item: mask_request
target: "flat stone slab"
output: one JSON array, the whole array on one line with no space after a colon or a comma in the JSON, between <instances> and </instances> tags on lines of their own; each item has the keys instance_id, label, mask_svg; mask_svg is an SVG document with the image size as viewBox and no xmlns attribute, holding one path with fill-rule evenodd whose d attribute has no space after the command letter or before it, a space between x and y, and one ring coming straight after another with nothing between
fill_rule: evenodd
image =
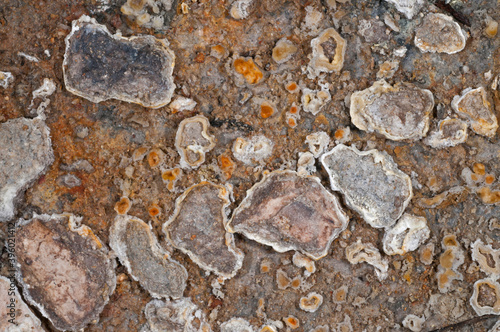
<instances>
[{"instance_id":1,"label":"flat stone slab","mask_svg":"<svg viewBox=\"0 0 500 332\"><path fill-rule=\"evenodd\" d=\"M179 263L171 259L166 251L161 248L149 225L140 219L127 215L118 215L115 219L110 231L110 245L117 255L120 261L127 269L132 278L140 283L142 287L148 291L154 298L165 298L169 297L178 298L182 297L185 288L188 275L186 269Z\"/></svg>"},{"instance_id":2,"label":"flat stone slab","mask_svg":"<svg viewBox=\"0 0 500 332\"><path fill-rule=\"evenodd\" d=\"M186 254L197 264L204 269L226 278L232 278L242 266L244 254L235 246L233 234L226 232L225 225L227 221L226 209L230 203L228 189L223 186L213 184L209 182L202 182L187 189L176 201L176 206L173 216L164 224L163 228L168 240L173 246Z\"/></svg>"},{"instance_id":3,"label":"flat stone slab","mask_svg":"<svg viewBox=\"0 0 500 332\"><path fill-rule=\"evenodd\" d=\"M260 243L271 246L278 252L296 250L316 260L325 256L331 243L347 226L348 218L339 203L337 197L328 192L321 184L319 178L312 176L299 176L295 171L275 171L268 174L258 183L248 190L247 195L238 208L234 211L233 216L227 227L231 231L241 233L247 237Z\"/></svg>"},{"instance_id":4,"label":"flat stone slab","mask_svg":"<svg viewBox=\"0 0 500 332\"><path fill-rule=\"evenodd\" d=\"M355 148L339 144L321 157L321 163L328 173L332 190L339 191L343 194L348 206L360 214L367 223L376 228L391 227L402 214L412 197L412 186L410 177L398 169L397 165L387 153L374 150L362 152Z\"/></svg>"},{"instance_id":5,"label":"flat stone slab","mask_svg":"<svg viewBox=\"0 0 500 332\"><path fill-rule=\"evenodd\" d=\"M377 132L392 140L418 140L424 137L427 133L430 123L430 119L434 105L434 100L433 95L429 90L421 89L410 83L398 83L392 86L383 80L375 82L371 87L364 90L353 93L351 97L350 112L351 120L355 126L362 130L370 132Z\"/></svg>"},{"instance_id":6,"label":"flat stone slab","mask_svg":"<svg viewBox=\"0 0 500 332\"><path fill-rule=\"evenodd\" d=\"M15 276L11 279L1 276L0 277L0 304L1 302L0 311L0 330L6 332L21 332L25 331L38 332L42 332L45 330L41 327L41 323L40 321L26 304L20 295L15 282Z\"/></svg>"},{"instance_id":7,"label":"flat stone slab","mask_svg":"<svg viewBox=\"0 0 500 332\"><path fill-rule=\"evenodd\" d=\"M175 62L175 54L168 48L169 42L145 35L126 38L118 34L112 35L105 26L100 24L93 18L84 15L72 22L72 31L66 38L66 49L63 64L64 79L67 90L74 94L96 103L111 99L140 104L145 107L158 108L167 105L171 100L175 86L172 75Z\"/></svg>"},{"instance_id":8,"label":"flat stone slab","mask_svg":"<svg viewBox=\"0 0 500 332\"><path fill-rule=\"evenodd\" d=\"M41 117L32 119L22 118L13 119L0 124L0 221L5 221L10 220L14 217L15 211L15 203L21 193L41 175L42 175L53 162L54 158L51 142L49 129Z\"/></svg>"},{"instance_id":9,"label":"flat stone slab","mask_svg":"<svg viewBox=\"0 0 500 332\"><path fill-rule=\"evenodd\" d=\"M115 268L115 261L109 258L108 252L102 243L86 225L78 226L80 219L70 214L63 215L36 215L30 220L20 220L17 224L16 239L16 249L17 269L16 276L18 283L22 285L24 298L32 305L36 307L58 330L74 330L83 329L86 325L99 320L99 315L108 301L110 296L114 291L116 283Z\"/></svg>"}]
</instances>

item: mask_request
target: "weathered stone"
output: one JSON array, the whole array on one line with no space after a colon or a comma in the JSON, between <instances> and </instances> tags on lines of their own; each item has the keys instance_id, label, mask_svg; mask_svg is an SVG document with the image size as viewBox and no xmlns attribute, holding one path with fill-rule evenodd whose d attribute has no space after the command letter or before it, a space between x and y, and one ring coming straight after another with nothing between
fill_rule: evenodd
<instances>
[{"instance_id":1,"label":"weathered stone","mask_svg":"<svg viewBox=\"0 0 500 332\"><path fill-rule=\"evenodd\" d=\"M430 234L430 230L427 225L425 218L412 215L405 213L393 227L387 229L383 239L383 248L385 253L389 255L397 255L395 254L403 255L408 252L416 250L419 246L429 238Z\"/></svg>"},{"instance_id":2,"label":"weathered stone","mask_svg":"<svg viewBox=\"0 0 500 332\"><path fill-rule=\"evenodd\" d=\"M41 327L41 323L40 321L22 299L15 284L14 277L9 279L0 275L0 304L1 302L0 311L0 330L6 332L42 332L45 330Z\"/></svg>"},{"instance_id":3,"label":"weathered stone","mask_svg":"<svg viewBox=\"0 0 500 332\"><path fill-rule=\"evenodd\" d=\"M446 118L438 123L436 131L431 131L424 141L424 143L434 148L440 149L448 147L452 147L465 142L468 136L467 131L467 124L459 119L450 118Z\"/></svg>"},{"instance_id":4,"label":"weathered stone","mask_svg":"<svg viewBox=\"0 0 500 332\"><path fill-rule=\"evenodd\" d=\"M416 29L415 37L414 41L416 46L423 52L442 53L452 54L457 53L464 49L466 44L466 35L458 23L455 22L452 17L438 13L428 13L425 17L421 26Z\"/></svg>"},{"instance_id":5,"label":"weathered stone","mask_svg":"<svg viewBox=\"0 0 500 332\"><path fill-rule=\"evenodd\" d=\"M291 171L275 171L268 174L248 191L246 197L234 212L232 218L227 227L230 231L241 233L247 237L263 244L271 246L278 252L284 252L290 250L296 250L314 259L319 259L325 256L331 243L347 226L348 218L342 209L336 197L328 192L321 184L317 177L309 176L302 177Z\"/></svg>"},{"instance_id":6,"label":"weathered stone","mask_svg":"<svg viewBox=\"0 0 500 332\"><path fill-rule=\"evenodd\" d=\"M145 107L158 108L168 104L172 97L175 86L172 75L176 55L168 48L168 41L157 39L151 36L136 36L129 38L123 37L119 34L111 35L106 26L97 23L95 19L84 15L77 20L73 21L71 33L66 37L66 50L63 63L64 80L67 90L72 93L96 103L111 99L140 104Z\"/></svg>"},{"instance_id":7,"label":"weathered stone","mask_svg":"<svg viewBox=\"0 0 500 332\"><path fill-rule=\"evenodd\" d=\"M202 182L190 188L176 200L176 208L172 217L164 224L163 229L172 245L188 255L197 264L204 269L215 273L226 278L232 278L241 267L244 255L235 245L233 234L226 232L225 227L227 220L226 209L230 204L228 188L207 182Z\"/></svg>"},{"instance_id":8,"label":"weathered stone","mask_svg":"<svg viewBox=\"0 0 500 332\"><path fill-rule=\"evenodd\" d=\"M318 37L311 40L312 56L308 69L311 76L317 76L322 72L339 72L343 67L346 48L346 42L334 28L328 28L320 33Z\"/></svg>"},{"instance_id":9,"label":"weathered stone","mask_svg":"<svg viewBox=\"0 0 500 332\"><path fill-rule=\"evenodd\" d=\"M116 282L115 269L115 261L110 259L107 250L91 229L84 225L78 226L81 220L73 215L36 215L30 220L21 220L17 223L16 240L17 280L22 286L25 299L34 306L60 330L76 330L84 328L87 324L97 321L101 312L115 288Z\"/></svg>"},{"instance_id":10,"label":"weathered stone","mask_svg":"<svg viewBox=\"0 0 500 332\"><path fill-rule=\"evenodd\" d=\"M480 135L483 135L489 137L494 137L498 128L498 119L493 111L491 103L488 101L486 91L482 86L478 88L474 89L469 88L463 91L460 96L455 96L452 101L451 106L460 117L467 121L473 131Z\"/></svg>"},{"instance_id":11,"label":"weathered stone","mask_svg":"<svg viewBox=\"0 0 500 332\"><path fill-rule=\"evenodd\" d=\"M171 301L151 300L146 306L144 310L145 315L148 322L149 331L154 332L212 332L210 325L206 322L206 318L202 311L188 298L182 298L177 300Z\"/></svg>"},{"instance_id":12,"label":"weathered stone","mask_svg":"<svg viewBox=\"0 0 500 332\"><path fill-rule=\"evenodd\" d=\"M374 228L391 227L402 214L412 197L412 186L410 177L398 169L397 165L387 153L374 150L361 152L354 148L340 144L322 156L320 160L329 175L332 190L339 191L344 194L347 204L356 211Z\"/></svg>"},{"instance_id":13,"label":"weathered stone","mask_svg":"<svg viewBox=\"0 0 500 332\"><path fill-rule=\"evenodd\" d=\"M186 269L179 263L171 259L167 253L161 248L149 225L137 218L126 215L118 215L115 219L110 231L110 245L117 255L120 261L127 269L132 278L140 283L142 287L148 291L155 298L169 297L178 298L182 296L185 288L188 275Z\"/></svg>"},{"instance_id":14,"label":"weathered stone","mask_svg":"<svg viewBox=\"0 0 500 332\"><path fill-rule=\"evenodd\" d=\"M23 191L42 174L43 174L52 163L54 159L49 129L41 117L31 119L21 118L10 120L0 124L0 221L4 221L12 219L15 213L15 203L21 192Z\"/></svg>"},{"instance_id":15,"label":"weathered stone","mask_svg":"<svg viewBox=\"0 0 500 332\"><path fill-rule=\"evenodd\" d=\"M408 19L412 19L420 10L424 4L424 0L385 0L388 2L394 4L397 10L405 15Z\"/></svg>"},{"instance_id":16,"label":"weathered stone","mask_svg":"<svg viewBox=\"0 0 500 332\"><path fill-rule=\"evenodd\" d=\"M418 140L425 136L429 128L430 122L430 118L434 105L434 99L432 94L429 90L421 89L410 83L398 83L393 87L383 80L374 83L372 87L352 94L350 108L351 121L360 129L370 132L376 131L389 139L396 140Z\"/></svg>"},{"instance_id":17,"label":"weathered stone","mask_svg":"<svg viewBox=\"0 0 500 332\"><path fill-rule=\"evenodd\" d=\"M205 162L205 154L215 146L215 140L213 136L208 133L209 123L208 119L202 115L199 115L183 120L179 125L176 136L175 145L181 157L181 161L180 163L181 167L196 168Z\"/></svg>"}]
</instances>

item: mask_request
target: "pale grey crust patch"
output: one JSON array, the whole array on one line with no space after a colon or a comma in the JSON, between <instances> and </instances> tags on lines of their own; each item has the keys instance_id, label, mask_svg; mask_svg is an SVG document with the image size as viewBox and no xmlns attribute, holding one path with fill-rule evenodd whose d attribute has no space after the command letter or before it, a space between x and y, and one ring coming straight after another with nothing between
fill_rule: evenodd
<instances>
[{"instance_id":1,"label":"pale grey crust patch","mask_svg":"<svg viewBox=\"0 0 500 332\"><path fill-rule=\"evenodd\" d=\"M447 118L440 121L437 126L436 130L430 132L430 134L425 138L424 143L434 148L438 149L442 149L447 147L451 147L465 142L468 136L467 131L467 124L463 121L459 119L446 117Z\"/></svg>"},{"instance_id":2,"label":"pale grey crust patch","mask_svg":"<svg viewBox=\"0 0 500 332\"><path fill-rule=\"evenodd\" d=\"M351 97L350 112L351 120L355 126L362 130L370 132L375 131L392 140L418 140L422 138L426 135L430 125L430 119L434 105L434 100L432 92L425 89L421 89L410 83L397 83L393 87L385 81L381 80L376 82L370 87L364 90L353 93Z\"/></svg>"},{"instance_id":3,"label":"pale grey crust patch","mask_svg":"<svg viewBox=\"0 0 500 332\"><path fill-rule=\"evenodd\" d=\"M233 234L226 232L225 225L227 221L226 208L230 205L229 191L226 187L208 182L202 182L187 189L176 201L174 215L162 226L169 243L186 254L200 267L225 278L232 278L242 266L244 253L235 246Z\"/></svg>"},{"instance_id":4,"label":"pale grey crust patch","mask_svg":"<svg viewBox=\"0 0 500 332\"><path fill-rule=\"evenodd\" d=\"M208 119L202 115L198 115L193 117L185 119L180 123L176 134L175 145L178 152L181 157L180 166L183 168L196 168L205 162L205 154L215 147L215 138L207 132L210 124Z\"/></svg>"},{"instance_id":5,"label":"pale grey crust patch","mask_svg":"<svg viewBox=\"0 0 500 332\"><path fill-rule=\"evenodd\" d=\"M272 247L278 252L285 252L291 250L296 250L316 260L326 256L331 243L348 225L348 217L342 209L336 197L324 188L317 177L311 176L299 176L295 171L275 171L266 175L247 192L247 196L234 211L231 221L227 225L228 231L241 233L247 237L258 242Z\"/></svg>"},{"instance_id":6,"label":"pale grey crust patch","mask_svg":"<svg viewBox=\"0 0 500 332\"><path fill-rule=\"evenodd\" d=\"M22 192L42 174L45 173L54 160L53 151L50 136L50 130L40 116L33 119L19 118L6 121L0 125L0 222L10 220L14 217L16 201Z\"/></svg>"},{"instance_id":7,"label":"pale grey crust patch","mask_svg":"<svg viewBox=\"0 0 500 332\"><path fill-rule=\"evenodd\" d=\"M486 90L482 87L474 89L470 88L463 90L460 96L455 96L452 101L451 106L460 117L467 121L471 128L475 133L489 137L494 137L498 128L498 120L494 112L491 104L488 100Z\"/></svg>"},{"instance_id":8,"label":"pale grey crust patch","mask_svg":"<svg viewBox=\"0 0 500 332\"><path fill-rule=\"evenodd\" d=\"M168 47L168 41L157 39L152 36L136 36L128 38L123 37L119 34L111 35L106 26L97 23L96 19L83 15L77 20L73 21L71 33L65 38L66 48L63 64L63 72L66 89L76 95L97 103L110 99L115 99L132 103L136 103L148 108L157 108L167 105L171 100L175 87L172 74L175 63L175 55Z\"/></svg>"},{"instance_id":9,"label":"pale grey crust patch","mask_svg":"<svg viewBox=\"0 0 500 332\"><path fill-rule=\"evenodd\" d=\"M26 304L20 295L16 286L12 284L14 281L0 275L0 304L1 302L0 311L0 330L4 332L21 332L25 331L38 332L43 332L44 330L41 326L41 322ZM14 305L9 307L11 299L15 299ZM15 312L11 312L11 308L15 310ZM12 294L12 287L14 290L14 294ZM15 323L10 322L11 318Z\"/></svg>"},{"instance_id":10,"label":"pale grey crust patch","mask_svg":"<svg viewBox=\"0 0 500 332\"><path fill-rule=\"evenodd\" d=\"M438 13L429 13L424 17L422 25L417 28L415 35L414 42L421 52L425 52L454 54L463 50L466 45L467 36L460 26L452 17Z\"/></svg>"},{"instance_id":11,"label":"pale grey crust patch","mask_svg":"<svg viewBox=\"0 0 500 332\"><path fill-rule=\"evenodd\" d=\"M149 225L138 218L127 215L118 215L115 219L110 231L110 246L117 255L122 265L126 267L128 272L132 277L135 280L155 298L168 298L166 297L178 298L182 297L188 276L186 269L179 263L168 257L168 253L161 248Z\"/></svg>"},{"instance_id":12,"label":"pale grey crust patch","mask_svg":"<svg viewBox=\"0 0 500 332\"><path fill-rule=\"evenodd\" d=\"M397 221L404 211L412 197L412 186L410 177L398 169L397 165L387 153L374 150L362 152L353 147L349 147L339 144L320 158L321 163L329 175L332 190L339 191L344 195L347 205L360 214L367 223L376 228L390 227Z\"/></svg>"},{"instance_id":13,"label":"pale grey crust patch","mask_svg":"<svg viewBox=\"0 0 500 332\"><path fill-rule=\"evenodd\" d=\"M107 249L88 227L83 225L79 226L81 219L69 214L61 215L36 215L30 220L20 219L17 224L16 238L17 282L22 285L24 298L39 310L58 330L80 330L90 323L94 323L99 320L99 316L116 287L115 260L110 259Z\"/></svg>"}]
</instances>

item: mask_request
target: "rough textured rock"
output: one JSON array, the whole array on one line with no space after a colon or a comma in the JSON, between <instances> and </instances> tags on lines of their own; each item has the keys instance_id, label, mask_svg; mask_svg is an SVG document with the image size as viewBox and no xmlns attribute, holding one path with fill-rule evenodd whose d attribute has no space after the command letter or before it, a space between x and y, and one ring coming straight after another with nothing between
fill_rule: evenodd
<instances>
[{"instance_id":1,"label":"rough textured rock","mask_svg":"<svg viewBox=\"0 0 500 332\"><path fill-rule=\"evenodd\" d=\"M320 33L318 37L311 40L312 56L308 69L313 76L317 76L322 72L339 72L343 67L346 48L346 42L334 28L328 28Z\"/></svg>"},{"instance_id":2,"label":"rough textured rock","mask_svg":"<svg viewBox=\"0 0 500 332\"><path fill-rule=\"evenodd\" d=\"M267 175L249 190L246 197L234 212L231 220L228 225L229 230L243 234L247 237L260 243L272 246L274 250L281 252L296 250L314 259L318 259L326 255L330 244L347 225L348 219L338 202L337 198L328 192L320 183L318 178L310 176L301 177L292 171L275 171Z\"/></svg>"},{"instance_id":3,"label":"rough textured rock","mask_svg":"<svg viewBox=\"0 0 500 332\"><path fill-rule=\"evenodd\" d=\"M171 301L151 300L146 306L144 311L148 324L149 331L154 332L162 332L166 331L173 332L212 332L210 325L206 322L206 318L199 308L188 298L182 298L177 300Z\"/></svg>"},{"instance_id":4,"label":"rough textured rock","mask_svg":"<svg viewBox=\"0 0 500 332\"><path fill-rule=\"evenodd\" d=\"M168 48L168 42L149 36L138 36L126 38L118 34L111 35L106 26L97 23L95 19L84 15L77 20L73 21L72 31L66 38L66 51L63 64L64 79L67 90L77 95L96 103L110 99L114 99L139 104L145 107L158 108L168 104L171 100L175 86L172 75L176 55Z\"/></svg>"},{"instance_id":5,"label":"rough textured rock","mask_svg":"<svg viewBox=\"0 0 500 332\"><path fill-rule=\"evenodd\" d=\"M208 133L209 123L208 119L202 115L198 115L191 118L185 119L180 123L177 131L175 143L177 150L181 157L181 167L196 168L200 166L205 160L205 154L215 146L215 141L213 136Z\"/></svg>"},{"instance_id":6,"label":"rough textured rock","mask_svg":"<svg viewBox=\"0 0 500 332\"><path fill-rule=\"evenodd\" d=\"M430 234L430 229L429 229L425 218L412 215L405 213L394 226L386 230L383 240L383 248L385 253L389 255L397 255L395 254L403 255L408 252L416 250L417 248L429 238Z\"/></svg>"},{"instance_id":7,"label":"rough textured rock","mask_svg":"<svg viewBox=\"0 0 500 332\"><path fill-rule=\"evenodd\" d=\"M226 278L232 278L241 267L244 255L235 245L233 234L226 232L225 227L227 221L226 208L230 205L228 188L207 182L203 182L186 190L176 201L176 208L172 217L164 224L163 229L172 245L188 255L196 263L205 270L213 272Z\"/></svg>"},{"instance_id":8,"label":"rough textured rock","mask_svg":"<svg viewBox=\"0 0 500 332\"><path fill-rule=\"evenodd\" d=\"M41 117L32 119L20 118L10 120L0 124L0 167L0 221L4 221L12 219L15 213L15 208L16 200L22 191L42 174L43 174L52 163L54 159L49 129Z\"/></svg>"},{"instance_id":9,"label":"rough textured rock","mask_svg":"<svg viewBox=\"0 0 500 332\"><path fill-rule=\"evenodd\" d=\"M155 298L169 297L178 298L182 296L186 287L187 271L182 265L171 259L167 253L161 248L149 225L137 218L126 215L118 215L115 219L110 231L110 246L116 253L120 261L127 269L132 278L137 281Z\"/></svg>"},{"instance_id":10,"label":"rough textured rock","mask_svg":"<svg viewBox=\"0 0 500 332\"><path fill-rule=\"evenodd\" d=\"M421 26L416 29L414 43L423 52L433 52L452 54L462 51L465 47L467 38L465 33L461 28L459 24L454 21L452 17L438 13L428 13L425 17Z\"/></svg>"},{"instance_id":11,"label":"rough textured rock","mask_svg":"<svg viewBox=\"0 0 500 332\"><path fill-rule=\"evenodd\" d=\"M83 328L90 323L96 321L115 288L116 282L115 269L115 261L110 259L106 248L87 226L78 226L81 220L73 215L36 215L30 220L21 220L17 223L16 240L16 258L18 266L16 274L17 281L23 286L23 294L26 300L40 311L58 330L75 330Z\"/></svg>"},{"instance_id":12,"label":"rough textured rock","mask_svg":"<svg viewBox=\"0 0 500 332\"><path fill-rule=\"evenodd\" d=\"M37 332L43 332L44 330L41 326L41 322L34 314L21 297L17 289L14 275L11 280L0 275L0 302L3 304L0 307L0 314L2 318L0 321L0 330L6 332L22 332L26 331Z\"/></svg>"},{"instance_id":13,"label":"rough textured rock","mask_svg":"<svg viewBox=\"0 0 500 332\"><path fill-rule=\"evenodd\" d=\"M467 131L467 124L460 119L450 118L446 118L438 123L436 130L431 131L424 141L424 143L434 148L440 149L455 146L462 143L466 141L468 136Z\"/></svg>"},{"instance_id":14,"label":"rough textured rock","mask_svg":"<svg viewBox=\"0 0 500 332\"><path fill-rule=\"evenodd\" d=\"M396 9L403 14L409 19L412 19L420 10L423 6L425 2L424 0L386 0L386 1L395 5Z\"/></svg>"},{"instance_id":15,"label":"rough textured rock","mask_svg":"<svg viewBox=\"0 0 500 332\"><path fill-rule=\"evenodd\" d=\"M385 153L374 150L361 152L354 148L340 144L321 157L321 163L328 173L332 190L339 191L344 194L347 204L356 211L374 228L391 227L402 214L412 197L412 186L410 177L398 169L391 157Z\"/></svg>"},{"instance_id":16,"label":"rough textured rock","mask_svg":"<svg viewBox=\"0 0 500 332\"><path fill-rule=\"evenodd\" d=\"M397 83L393 87L383 80L375 82L370 88L352 93L350 108L351 121L360 129L370 132L376 131L389 139L396 140L416 140L420 139L426 135L430 124L430 119L434 105L434 99L432 94L429 90L421 89L410 83Z\"/></svg>"}]
</instances>

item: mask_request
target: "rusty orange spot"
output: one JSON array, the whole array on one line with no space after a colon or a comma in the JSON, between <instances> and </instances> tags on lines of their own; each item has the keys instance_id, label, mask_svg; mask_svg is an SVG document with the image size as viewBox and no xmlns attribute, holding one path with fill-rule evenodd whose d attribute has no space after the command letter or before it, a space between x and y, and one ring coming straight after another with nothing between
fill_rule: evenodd
<instances>
[{"instance_id":1,"label":"rusty orange spot","mask_svg":"<svg viewBox=\"0 0 500 332\"><path fill-rule=\"evenodd\" d=\"M292 316L288 316L290 317L285 318L285 322L287 326L289 326L291 329L295 329L299 327L299 320L296 318Z\"/></svg>"},{"instance_id":2,"label":"rusty orange spot","mask_svg":"<svg viewBox=\"0 0 500 332\"><path fill-rule=\"evenodd\" d=\"M199 63L203 63L205 60L205 54L201 52L199 53L198 53L194 60L195 62Z\"/></svg>"},{"instance_id":3,"label":"rusty orange spot","mask_svg":"<svg viewBox=\"0 0 500 332\"><path fill-rule=\"evenodd\" d=\"M173 181L177 178L180 173L180 169L179 168L175 168L173 169L164 171L162 174L162 179L165 181Z\"/></svg>"},{"instance_id":4,"label":"rusty orange spot","mask_svg":"<svg viewBox=\"0 0 500 332\"><path fill-rule=\"evenodd\" d=\"M297 125L296 120L292 118L289 118L288 121L288 125L293 128L294 127Z\"/></svg>"},{"instance_id":5,"label":"rusty orange spot","mask_svg":"<svg viewBox=\"0 0 500 332\"><path fill-rule=\"evenodd\" d=\"M262 104L260 113L261 117L265 119L268 118L273 115L274 111L274 110L270 105L266 104Z\"/></svg>"},{"instance_id":6,"label":"rusty orange spot","mask_svg":"<svg viewBox=\"0 0 500 332\"><path fill-rule=\"evenodd\" d=\"M473 166L473 171L478 175L484 175L485 173L485 165L481 163L475 163Z\"/></svg>"},{"instance_id":7,"label":"rusty orange spot","mask_svg":"<svg viewBox=\"0 0 500 332\"><path fill-rule=\"evenodd\" d=\"M454 235L448 235L444 237L443 242L445 246L454 246L454 247L458 246L458 241L457 243L456 236Z\"/></svg>"},{"instance_id":8,"label":"rusty orange spot","mask_svg":"<svg viewBox=\"0 0 500 332\"><path fill-rule=\"evenodd\" d=\"M344 131L343 129L339 129L335 131L334 135L335 139L339 140L340 139L344 136Z\"/></svg>"},{"instance_id":9,"label":"rusty orange spot","mask_svg":"<svg viewBox=\"0 0 500 332\"><path fill-rule=\"evenodd\" d=\"M212 51L213 50L218 53L222 55L225 53L225 48L221 45L216 45L212 47Z\"/></svg>"},{"instance_id":10,"label":"rusty orange spot","mask_svg":"<svg viewBox=\"0 0 500 332\"><path fill-rule=\"evenodd\" d=\"M114 208L117 213L122 215L127 213L131 206L130 201L128 197L123 197L116 203Z\"/></svg>"},{"instance_id":11,"label":"rusty orange spot","mask_svg":"<svg viewBox=\"0 0 500 332\"><path fill-rule=\"evenodd\" d=\"M270 269L268 265L262 265L261 268L261 273L266 273L270 271Z\"/></svg>"},{"instance_id":12,"label":"rusty orange spot","mask_svg":"<svg viewBox=\"0 0 500 332\"><path fill-rule=\"evenodd\" d=\"M488 174L485 179L485 183L488 184L492 184L494 182L495 178L493 175L489 174Z\"/></svg>"},{"instance_id":13,"label":"rusty orange spot","mask_svg":"<svg viewBox=\"0 0 500 332\"><path fill-rule=\"evenodd\" d=\"M295 114L299 113L298 112L298 107L294 105L290 107L290 113Z\"/></svg>"},{"instance_id":14,"label":"rusty orange spot","mask_svg":"<svg viewBox=\"0 0 500 332\"><path fill-rule=\"evenodd\" d=\"M471 174L471 179L474 181L478 181L479 178L478 177L476 174Z\"/></svg>"},{"instance_id":15,"label":"rusty orange spot","mask_svg":"<svg viewBox=\"0 0 500 332\"><path fill-rule=\"evenodd\" d=\"M255 84L259 82L263 78L263 74L260 70L255 64L252 59L246 60L239 58L234 61L234 67L237 73L243 75L246 80L249 84Z\"/></svg>"},{"instance_id":16,"label":"rusty orange spot","mask_svg":"<svg viewBox=\"0 0 500 332\"><path fill-rule=\"evenodd\" d=\"M160 161L160 157L157 152L153 151L151 151L148 155L147 159L149 164L151 168L153 168L159 165Z\"/></svg>"},{"instance_id":17,"label":"rusty orange spot","mask_svg":"<svg viewBox=\"0 0 500 332\"><path fill-rule=\"evenodd\" d=\"M194 234L189 238L192 240L194 240L195 239L197 235L195 234Z\"/></svg>"},{"instance_id":18,"label":"rusty orange spot","mask_svg":"<svg viewBox=\"0 0 500 332\"><path fill-rule=\"evenodd\" d=\"M487 204L495 204L500 202L500 191L491 191L489 187L484 187L480 189L479 189L477 193L483 202Z\"/></svg>"},{"instance_id":19,"label":"rusty orange spot","mask_svg":"<svg viewBox=\"0 0 500 332\"><path fill-rule=\"evenodd\" d=\"M301 281L299 278L295 278L297 279L292 280L291 286L294 288L296 288L300 287Z\"/></svg>"},{"instance_id":20,"label":"rusty orange spot","mask_svg":"<svg viewBox=\"0 0 500 332\"><path fill-rule=\"evenodd\" d=\"M328 126L329 124L328 119L324 116L326 115L320 114L316 117L315 122L315 123L320 124L322 124Z\"/></svg>"},{"instance_id":21,"label":"rusty orange spot","mask_svg":"<svg viewBox=\"0 0 500 332\"><path fill-rule=\"evenodd\" d=\"M224 155L220 155L222 156L219 156L219 159L220 165L223 169L224 168L232 167L234 164L230 158Z\"/></svg>"},{"instance_id":22,"label":"rusty orange spot","mask_svg":"<svg viewBox=\"0 0 500 332\"><path fill-rule=\"evenodd\" d=\"M295 91L298 87L298 86L295 82L291 82L286 85L286 89L290 92L291 92Z\"/></svg>"},{"instance_id":23,"label":"rusty orange spot","mask_svg":"<svg viewBox=\"0 0 500 332\"><path fill-rule=\"evenodd\" d=\"M151 217L154 217L160 214L160 208L155 204L154 204L149 207L148 212Z\"/></svg>"}]
</instances>

